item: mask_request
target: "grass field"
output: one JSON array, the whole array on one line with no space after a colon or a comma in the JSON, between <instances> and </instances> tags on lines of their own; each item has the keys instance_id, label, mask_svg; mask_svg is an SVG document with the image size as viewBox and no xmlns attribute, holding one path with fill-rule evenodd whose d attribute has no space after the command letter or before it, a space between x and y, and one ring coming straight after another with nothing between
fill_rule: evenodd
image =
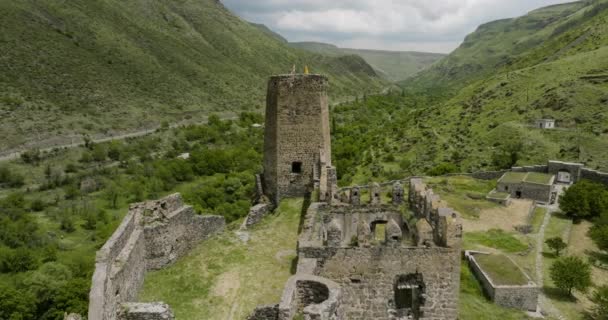
<instances>
[{"instance_id":1,"label":"grass field","mask_svg":"<svg viewBox=\"0 0 608 320\"><path fill-rule=\"evenodd\" d=\"M492 280L495 285L524 285L528 283L528 279L514 263L507 256L500 254L491 254L487 255L483 254L475 255L475 259Z\"/></svg>"},{"instance_id":2,"label":"grass field","mask_svg":"<svg viewBox=\"0 0 608 320\"><path fill-rule=\"evenodd\" d=\"M427 178L426 181L431 188L444 200L448 202L449 206L461 213L464 218L471 219L479 218L480 212L485 209L500 207L499 205L489 201L485 198L488 193L495 188L497 182L493 181L478 180L465 176L454 176L452 177L447 177Z\"/></svg>"},{"instance_id":3,"label":"grass field","mask_svg":"<svg viewBox=\"0 0 608 320\"><path fill-rule=\"evenodd\" d=\"M283 201L275 214L250 231L251 239L246 243L241 242L231 230L217 237L204 242L188 255L169 268L147 274L143 290L140 295L140 301L164 301L171 305L178 319L244 319L257 305L278 303L285 283L292 274L296 252L298 228L303 202L300 198Z\"/></svg>"},{"instance_id":4,"label":"grass field","mask_svg":"<svg viewBox=\"0 0 608 320\"><path fill-rule=\"evenodd\" d=\"M538 233L541 226L544 218L547 211L547 209L542 207L536 207L534 210L531 222L531 224L533 228L533 233Z\"/></svg>"},{"instance_id":5,"label":"grass field","mask_svg":"<svg viewBox=\"0 0 608 320\"><path fill-rule=\"evenodd\" d=\"M472 232L464 234L464 249L473 249L478 248L479 245L495 249L501 250L507 253L512 253L524 251L528 248L527 244L520 240L519 236L513 233L509 233L503 230L497 229L493 229L486 232Z\"/></svg>"}]
</instances>

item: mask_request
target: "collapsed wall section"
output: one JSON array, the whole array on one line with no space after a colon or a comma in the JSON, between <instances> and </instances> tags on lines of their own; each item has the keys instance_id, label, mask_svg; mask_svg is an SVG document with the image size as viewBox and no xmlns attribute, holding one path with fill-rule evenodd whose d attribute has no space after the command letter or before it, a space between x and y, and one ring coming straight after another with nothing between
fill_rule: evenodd
<instances>
[{"instance_id":1,"label":"collapsed wall section","mask_svg":"<svg viewBox=\"0 0 608 320\"><path fill-rule=\"evenodd\" d=\"M123 303L130 302L136 299L137 295L143 284L145 272L161 268L173 262L186 253L200 241L223 230L225 226L224 218L216 216L198 216L191 207L185 206L179 194L175 194L160 200L134 204L130 207L129 212L113 235L97 253L95 269L90 290L88 320L111 320L118 319L121 314L126 317L127 313L121 313ZM159 309L152 306L145 310L154 310Z\"/></svg>"}]
</instances>

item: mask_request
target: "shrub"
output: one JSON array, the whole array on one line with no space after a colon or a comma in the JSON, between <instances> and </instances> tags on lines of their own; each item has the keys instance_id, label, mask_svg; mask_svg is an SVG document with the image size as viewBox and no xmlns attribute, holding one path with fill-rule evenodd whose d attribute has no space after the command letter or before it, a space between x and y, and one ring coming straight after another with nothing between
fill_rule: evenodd
<instances>
[{"instance_id":1,"label":"shrub","mask_svg":"<svg viewBox=\"0 0 608 320\"><path fill-rule=\"evenodd\" d=\"M24 177L21 175L11 170L7 167L3 166L4 167L0 167L0 185L5 184L9 187L13 188L17 188L23 186L24 184Z\"/></svg>"},{"instance_id":2,"label":"shrub","mask_svg":"<svg viewBox=\"0 0 608 320\"><path fill-rule=\"evenodd\" d=\"M30 205L30 209L35 212L40 212L44 210L46 206L46 204L43 200L39 199L36 199L32 201Z\"/></svg>"},{"instance_id":3,"label":"shrub","mask_svg":"<svg viewBox=\"0 0 608 320\"><path fill-rule=\"evenodd\" d=\"M0 272L23 272L36 269L38 266L38 261L34 255L31 251L24 247L22 247L15 249L5 249L0 252Z\"/></svg>"},{"instance_id":4,"label":"shrub","mask_svg":"<svg viewBox=\"0 0 608 320\"><path fill-rule=\"evenodd\" d=\"M432 176L439 176L457 172L459 171L457 166L453 164L449 163L442 163L429 170L428 174Z\"/></svg>"},{"instance_id":5,"label":"shrub","mask_svg":"<svg viewBox=\"0 0 608 320\"><path fill-rule=\"evenodd\" d=\"M608 192L602 184L592 182L585 180L583 180L570 187L560 199L560 209L569 216L577 218L587 218L599 216L602 212L608 212Z\"/></svg>"},{"instance_id":6,"label":"shrub","mask_svg":"<svg viewBox=\"0 0 608 320\"><path fill-rule=\"evenodd\" d=\"M608 250L608 224L603 225L599 224L593 226L589 233L589 235L596 244L601 250Z\"/></svg>"},{"instance_id":7,"label":"shrub","mask_svg":"<svg viewBox=\"0 0 608 320\"><path fill-rule=\"evenodd\" d=\"M548 246L551 249L555 251L557 257L560 255L560 251L566 248L567 244L559 237L555 237L553 238L547 239L545 242Z\"/></svg>"},{"instance_id":8,"label":"shrub","mask_svg":"<svg viewBox=\"0 0 608 320\"><path fill-rule=\"evenodd\" d=\"M595 304L591 311L592 317L593 319L604 320L608 320L608 286L605 285L598 288L593 294L590 300Z\"/></svg>"},{"instance_id":9,"label":"shrub","mask_svg":"<svg viewBox=\"0 0 608 320\"><path fill-rule=\"evenodd\" d=\"M591 284L591 266L579 257L573 256L561 258L554 262L550 269L550 275L557 288L565 292L570 296L572 295L572 290L575 289L584 293Z\"/></svg>"}]
</instances>

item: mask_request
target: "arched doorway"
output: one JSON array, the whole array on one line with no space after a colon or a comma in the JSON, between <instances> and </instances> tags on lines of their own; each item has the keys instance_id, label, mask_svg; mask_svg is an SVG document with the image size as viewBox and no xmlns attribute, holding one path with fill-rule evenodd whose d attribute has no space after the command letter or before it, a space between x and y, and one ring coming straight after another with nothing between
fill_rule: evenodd
<instances>
[{"instance_id":1,"label":"arched doorway","mask_svg":"<svg viewBox=\"0 0 608 320\"><path fill-rule=\"evenodd\" d=\"M565 183L569 184L572 183L572 174L567 170L561 169L563 170L558 171L557 176L557 182L561 183Z\"/></svg>"}]
</instances>

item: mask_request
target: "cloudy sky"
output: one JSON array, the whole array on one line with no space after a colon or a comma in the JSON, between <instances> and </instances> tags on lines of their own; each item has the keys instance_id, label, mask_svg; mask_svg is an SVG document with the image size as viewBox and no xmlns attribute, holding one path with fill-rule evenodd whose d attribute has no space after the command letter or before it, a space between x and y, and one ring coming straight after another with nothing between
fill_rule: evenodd
<instances>
[{"instance_id":1,"label":"cloudy sky","mask_svg":"<svg viewBox=\"0 0 608 320\"><path fill-rule=\"evenodd\" d=\"M221 0L227 7L248 21L265 24L291 41L318 41L332 43L342 47L395 50L409 50L439 52L449 52L457 47L468 33L472 32L480 24L494 20L519 16L533 9L552 4L570 2L562 0Z\"/></svg>"}]
</instances>

